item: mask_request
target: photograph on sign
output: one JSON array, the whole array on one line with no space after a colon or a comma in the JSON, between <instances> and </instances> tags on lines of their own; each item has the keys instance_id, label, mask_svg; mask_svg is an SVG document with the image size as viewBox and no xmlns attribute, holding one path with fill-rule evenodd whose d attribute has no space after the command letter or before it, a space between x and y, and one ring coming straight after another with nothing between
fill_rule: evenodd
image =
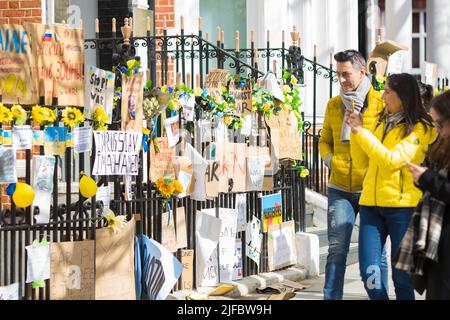
<instances>
[{"instance_id":1,"label":"photograph on sign","mask_svg":"<svg viewBox=\"0 0 450 320\"><path fill-rule=\"evenodd\" d=\"M262 205L263 232L266 233L269 225L276 224L282 224L282 196L280 192L275 194L269 195L261 197Z\"/></svg>"}]
</instances>

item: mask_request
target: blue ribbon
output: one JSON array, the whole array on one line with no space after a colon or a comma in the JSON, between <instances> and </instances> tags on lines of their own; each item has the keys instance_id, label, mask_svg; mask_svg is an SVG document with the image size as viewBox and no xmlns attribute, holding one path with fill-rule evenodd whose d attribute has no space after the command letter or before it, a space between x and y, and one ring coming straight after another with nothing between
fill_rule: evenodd
<instances>
[{"instance_id":1,"label":"blue ribbon","mask_svg":"<svg viewBox=\"0 0 450 320\"><path fill-rule=\"evenodd\" d=\"M13 195L15 191L16 185L15 183L11 183L6 189L6 193L8 196L12 196Z\"/></svg>"},{"instance_id":2,"label":"blue ribbon","mask_svg":"<svg viewBox=\"0 0 450 320\"><path fill-rule=\"evenodd\" d=\"M149 135L144 134L142 140L142 144L144 152L147 153L149 150L149 146L148 141L150 137Z\"/></svg>"},{"instance_id":3,"label":"blue ribbon","mask_svg":"<svg viewBox=\"0 0 450 320\"><path fill-rule=\"evenodd\" d=\"M157 117L155 117L153 118L154 132L155 136L158 136L158 124Z\"/></svg>"},{"instance_id":4,"label":"blue ribbon","mask_svg":"<svg viewBox=\"0 0 450 320\"><path fill-rule=\"evenodd\" d=\"M170 221L171 209L170 200L168 199L167 198L166 203L168 210L168 225L170 225Z\"/></svg>"}]
</instances>

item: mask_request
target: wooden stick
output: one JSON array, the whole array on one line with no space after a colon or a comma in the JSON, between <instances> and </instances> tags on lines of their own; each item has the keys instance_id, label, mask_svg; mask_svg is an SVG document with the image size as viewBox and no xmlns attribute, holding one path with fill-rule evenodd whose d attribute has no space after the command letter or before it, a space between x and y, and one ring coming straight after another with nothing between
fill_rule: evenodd
<instances>
[{"instance_id":1,"label":"wooden stick","mask_svg":"<svg viewBox=\"0 0 450 320\"><path fill-rule=\"evenodd\" d=\"M150 73L150 69L146 69L146 81L149 82L151 78Z\"/></svg>"},{"instance_id":2,"label":"wooden stick","mask_svg":"<svg viewBox=\"0 0 450 320\"><path fill-rule=\"evenodd\" d=\"M225 40L224 32L222 29L221 34L221 43L224 44Z\"/></svg>"},{"instance_id":3,"label":"wooden stick","mask_svg":"<svg viewBox=\"0 0 450 320\"><path fill-rule=\"evenodd\" d=\"M277 73L277 61L275 58L273 61L273 72L275 75L276 77Z\"/></svg>"},{"instance_id":4,"label":"wooden stick","mask_svg":"<svg viewBox=\"0 0 450 320\"><path fill-rule=\"evenodd\" d=\"M186 73L186 85L189 89L191 86L191 75L188 71L188 73Z\"/></svg>"},{"instance_id":5,"label":"wooden stick","mask_svg":"<svg viewBox=\"0 0 450 320\"><path fill-rule=\"evenodd\" d=\"M98 33L99 33L99 20L97 17L95 20L95 32Z\"/></svg>"},{"instance_id":6,"label":"wooden stick","mask_svg":"<svg viewBox=\"0 0 450 320\"><path fill-rule=\"evenodd\" d=\"M203 17L199 16L198 21L198 30L201 31L202 31L202 18Z\"/></svg>"},{"instance_id":7,"label":"wooden stick","mask_svg":"<svg viewBox=\"0 0 450 320\"><path fill-rule=\"evenodd\" d=\"M116 26L116 18L112 18L112 32L115 33L117 31Z\"/></svg>"},{"instance_id":8,"label":"wooden stick","mask_svg":"<svg viewBox=\"0 0 450 320\"><path fill-rule=\"evenodd\" d=\"M178 72L176 76L176 86L179 87L181 86L182 82L182 76L181 72Z\"/></svg>"},{"instance_id":9,"label":"wooden stick","mask_svg":"<svg viewBox=\"0 0 450 320\"><path fill-rule=\"evenodd\" d=\"M254 32L252 29L250 32L250 36L251 42L254 42Z\"/></svg>"},{"instance_id":10,"label":"wooden stick","mask_svg":"<svg viewBox=\"0 0 450 320\"><path fill-rule=\"evenodd\" d=\"M221 38L221 30L220 26L217 26L216 30L217 34L217 41L220 42Z\"/></svg>"},{"instance_id":11,"label":"wooden stick","mask_svg":"<svg viewBox=\"0 0 450 320\"><path fill-rule=\"evenodd\" d=\"M267 42L270 42L270 30L267 30Z\"/></svg>"},{"instance_id":12,"label":"wooden stick","mask_svg":"<svg viewBox=\"0 0 450 320\"><path fill-rule=\"evenodd\" d=\"M180 16L180 26L181 30L184 30L184 16Z\"/></svg>"},{"instance_id":13,"label":"wooden stick","mask_svg":"<svg viewBox=\"0 0 450 320\"><path fill-rule=\"evenodd\" d=\"M53 84L52 97L54 98L58 98L58 85L56 79L53 79Z\"/></svg>"},{"instance_id":14,"label":"wooden stick","mask_svg":"<svg viewBox=\"0 0 450 320\"><path fill-rule=\"evenodd\" d=\"M200 74L197 73L195 77L196 79L196 87L201 87L200 80Z\"/></svg>"},{"instance_id":15,"label":"wooden stick","mask_svg":"<svg viewBox=\"0 0 450 320\"><path fill-rule=\"evenodd\" d=\"M239 31L236 31L236 52L239 52L240 50L240 42L239 35Z\"/></svg>"},{"instance_id":16,"label":"wooden stick","mask_svg":"<svg viewBox=\"0 0 450 320\"><path fill-rule=\"evenodd\" d=\"M282 42L285 42L285 30L282 30Z\"/></svg>"},{"instance_id":17,"label":"wooden stick","mask_svg":"<svg viewBox=\"0 0 450 320\"><path fill-rule=\"evenodd\" d=\"M317 45L314 45L314 49L313 56L316 57L317 57Z\"/></svg>"},{"instance_id":18,"label":"wooden stick","mask_svg":"<svg viewBox=\"0 0 450 320\"><path fill-rule=\"evenodd\" d=\"M209 32L207 32L206 31L205 36L206 41L209 41Z\"/></svg>"}]
</instances>

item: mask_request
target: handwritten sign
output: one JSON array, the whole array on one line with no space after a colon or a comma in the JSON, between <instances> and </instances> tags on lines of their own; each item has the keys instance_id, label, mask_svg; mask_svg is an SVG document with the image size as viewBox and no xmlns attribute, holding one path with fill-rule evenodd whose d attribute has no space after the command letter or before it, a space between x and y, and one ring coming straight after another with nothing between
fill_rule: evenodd
<instances>
[{"instance_id":1,"label":"handwritten sign","mask_svg":"<svg viewBox=\"0 0 450 320\"><path fill-rule=\"evenodd\" d=\"M175 178L175 171L173 165L173 160L175 156L175 152L174 148L170 147L168 141L167 137L156 138L156 140L159 150L157 154L154 149L153 140L150 147L150 180L154 182L160 178L165 177Z\"/></svg>"},{"instance_id":2,"label":"handwritten sign","mask_svg":"<svg viewBox=\"0 0 450 320\"><path fill-rule=\"evenodd\" d=\"M245 79L247 80L242 80L237 83L234 79L230 83L229 94L235 98L235 111L237 115L247 115L251 114L252 110L252 87L250 79Z\"/></svg>"},{"instance_id":3,"label":"handwritten sign","mask_svg":"<svg viewBox=\"0 0 450 320\"><path fill-rule=\"evenodd\" d=\"M222 86L225 86L227 83L227 78L229 73L227 70L221 69L213 69L215 70L210 70L206 77L204 86L206 89L209 95L213 97L217 95L217 96L221 96L222 92Z\"/></svg>"},{"instance_id":4,"label":"handwritten sign","mask_svg":"<svg viewBox=\"0 0 450 320\"><path fill-rule=\"evenodd\" d=\"M27 254L27 272L26 283L30 283L36 280L46 280L50 278L50 245L41 245L35 246L31 245L25 247Z\"/></svg>"},{"instance_id":5,"label":"handwritten sign","mask_svg":"<svg viewBox=\"0 0 450 320\"><path fill-rule=\"evenodd\" d=\"M220 169L220 159L223 154L223 144L212 143L210 146L210 159L206 161L208 162L205 173L206 179L205 183L206 185L206 195L209 197L217 197L219 192L219 185L220 179L219 181Z\"/></svg>"},{"instance_id":6,"label":"handwritten sign","mask_svg":"<svg viewBox=\"0 0 450 320\"><path fill-rule=\"evenodd\" d=\"M268 118L266 118L266 123L270 128L271 140L274 150L275 155L277 159L285 159L302 160L302 152L300 134L298 130L298 121L294 114L294 113L282 110L278 115L272 115Z\"/></svg>"},{"instance_id":7,"label":"handwritten sign","mask_svg":"<svg viewBox=\"0 0 450 320\"><path fill-rule=\"evenodd\" d=\"M122 75L122 101L121 108L122 130L126 131L133 130L131 131L141 132L143 123L143 87L144 83L143 76L143 72L130 76Z\"/></svg>"},{"instance_id":8,"label":"handwritten sign","mask_svg":"<svg viewBox=\"0 0 450 320\"><path fill-rule=\"evenodd\" d=\"M233 268L233 281L240 280L243 278L243 274L242 255L242 240L238 239L236 239L235 244L235 260Z\"/></svg>"},{"instance_id":9,"label":"handwritten sign","mask_svg":"<svg viewBox=\"0 0 450 320\"><path fill-rule=\"evenodd\" d=\"M206 190L205 177L206 170L208 166L208 162L203 158L199 152L188 143L186 143L184 155L191 160L193 169L193 175L191 185L191 194L190 196L192 200L201 201L206 200Z\"/></svg>"},{"instance_id":10,"label":"handwritten sign","mask_svg":"<svg viewBox=\"0 0 450 320\"><path fill-rule=\"evenodd\" d=\"M13 284L6 286L0 286L0 301L13 300L19 300L19 283L13 283Z\"/></svg>"},{"instance_id":11,"label":"handwritten sign","mask_svg":"<svg viewBox=\"0 0 450 320\"><path fill-rule=\"evenodd\" d=\"M262 203L262 210L263 228L263 232L267 232L269 226L273 224L282 224L282 197L280 192L276 194L269 195L261 197Z\"/></svg>"},{"instance_id":12,"label":"handwritten sign","mask_svg":"<svg viewBox=\"0 0 450 320\"><path fill-rule=\"evenodd\" d=\"M48 25L33 23L24 23L25 28L29 33L31 37L32 47L32 52L35 62L35 66L32 71L33 77L37 81L44 81L45 97L45 105L51 105L53 92L53 81L55 80L57 84L57 90L58 104L62 106L84 106L85 99L84 92L84 38L82 29L74 29L61 25Z\"/></svg>"},{"instance_id":13,"label":"handwritten sign","mask_svg":"<svg viewBox=\"0 0 450 320\"><path fill-rule=\"evenodd\" d=\"M235 208L237 216L237 232L245 231L247 223L246 215L247 213L247 194L243 193L245 194L236 194L236 201Z\"/></svg>"},{"instance_id":14,"label":"handwritten sign","mask_svg":"<svg viewBox=\"0 0 450 320\"><path fill-rule=\"evenodd\" d=\"M105 186L99 187L96 195L96 201L102 201L103 203L104 209L108 209L110 207L111 195L111 185L109 185Z\"/></svg>"},{"instance_id":15,"label":"handwritten sign","mask_svg":"<svg viewBox=\"0 0 450 320\"><path fill-rule=\"evenodd\" d=\"M181 100L181 101L183 105L183 111L184 117L186 120L186 121L190 122L194 121L195 111L195 105L196 101L195 100L195 96L193 95L187 96L186 94Z\"/></svg>"},{"instance_id":16,"label":"handwritten sign","mask_svg":"<svg viewBox=\"0 0 450 320\"><path fill-rule=\"evenodd\" d=\"M175 116L165 120L165 123L164 123L168 139L168 141L169 147L173 147L178 143L180 139L179 120L179 115Z\"/></svg>"},{"instance_id":17,"label":"handwritten sign","mask_svg":"<svg viewBox=\"0 0 450 320\"><path fill-rule=\"evenodd\" d=\"M37 223L48 223L50 220L50 207L52 198L53 186L53 179L56 160L54 156L41 156L35 155L33 159L32 173L33 172L31 181L35 196L32 205L34 214L37 210L35 216Z\"/></svg>"},{"instance_id":18,"label":"handwritten sign","mask_svg":"<svg viewBox=\"0 0 450 320\"><path fill-rule=\"evenodd\" d=\"M0 144L2 144L5 146L11 146L12 144L12 134L11 130L6 130L0 129Z\"/></svg>"},{"instance_id":19,"label":"handwritten sign","mask_svg":"<svg viewBox=\"0 0 450 320\"><path fill-rule=\"evenodd\" d=\"M268 263L269 271L273 271L282 268L292 265L296 263L295 231L295 221L288 221L278 225L270 225L268 229Z\"/></svg>"},{"instance_id":20,"label":"handwritten sign","mask_svg":"<svg viewBox=\"0 0 450 320\"><path fill-rule=\"evenodd\" d=\"M94 288L95 284L95 241L78 241L76 242L51 243L51 277L50 300L95 300Z\"/></svg>"},{"instance_id":21,"label":"handwritten sign","mask_svg":"<svg viewBox=\"0 0 450 320\"><path fill-rule=\"evenodd\" d=\"M178 249L187 247L187 233L185 215L185 207L178 207L176 211L176 222L173 215L173 211L169 222L169 216L168 212L162 213L162 238L161 243L165 248L171 252L176 252ZM175 222L177 227L175 229Z\"/></svg>"},{"instance_id":22,"label":"handwritten sign","mask_svg":"<svg viewBox=\"0 0 450 320\"><path fill-rule=\"evenodd\" d=\"M86 104L84 110L88 117L91 118L91 116L99 106L102 106L106 113L109 119L106 123L111 124L112 118L113 106L114 90L115 78L115 74L95 67L93 66L89 66L88 73L86 80Z\"/></svg>"},{"instance_id":23,"label":"handwritten sign","mask_svg":"<svg viewBox=\"0 0 450 320\"><path fill-rule=\"evenodd\" d=\"M137 175L139 171L139 155L142 139L142 132L109 131L94 131L94 136L96 147L96 155L92 175Z\"/></svg>"},{"instance_id":24,"label":"handwritten sign","mask_svg":"<svg viewBox=\"0 0 450 320\"><path fill-rule=\"evenodd\" d=\"M74 143L73 144L74 152L77 153L81 153L88 152L91 150L92 146L92 127L76 127L75 129L74 127L73 139Z\"/></svg>"},{"instance_id":25,"label":"handwritten sign","mask_svg":"<svg viewBox=\"0 0 450 320\"><path fill-rule=\"evenodd\" d=\"M16 160L16 151L12 148L6 148L0 147L0 184L17 183Z\"/></svg>"},{"instance_id":26,"label":"handwritten sign","mask_svg":"<svg viewBox=\"0 0 450 320\"><path fill-rule=\"evenodd\" d=\"M3 103L8 104L34 104L38 103L37 83L32 76L32 69L34 65L34 59L31 50L31 40L28 32L22 25L10 24L0 24L0 90L2 94Z\"/></svg>"},{"instance_id":27,"label":"handwritten sign","mask_svg":"<svg viewBox=\"0 0 450 320\"><path fill-rule=\"evenodd\" d=\"M183 271L181 277L181 290L192 290L193 288L193 268L194 250L190 250L186 249L187 250L181 250L181 262L183 265Z\"/></svg>"},{"instance_id":28,"label":"handwritten sign","mask_svg":"<svg viewBox=\"0 0 450 320\"><path fill-rule=\"evenodd\" d=\"M246 160L246 151L247 145L244 143L225 143L223 148L217 148L217 154L219 161L219 169L217 173L219 180L219 192L246 192L246 173L247 169Z\"/></svg>"},{"instance_id":29,"label":"handwritten sign","mask_svg":"<svg viewBox=\"0 0 450 320\"><path fill-rule=\"evenodd\" d=\"M260 231L261 229L261 220L254 216L253 215L252 221L248 222L246 230L246 256L255 262L259 266L260 261L261 249L263 235Z\"/></svg>"},{"instance_id":30,"label":"handwritten sign","mask_svg":"<svg viewBox=\"0 0 450 320\"><path fill-rule=\"evenodd\" d=\"M266 161L268 156L247 156L247 191L259 191L263 189L265 170Z\"/></svg>"},{"instance_id":31,"label":"handwritten sign","mask_svg":"<svg viewBox=\"0 0 450 320\"><path fill-rule=\"evenodd\" d=\"M96 232L95 264L96 268L95 279L95 300L136 300L134 265L134 257L135 253L134 248L135 220L132 220L127 223L126 227L116 234L111 229L107 228L97 229Z\"/></svg>"},{"instance_id":32,"label":"handwritten sign","mask_svg":"<svg viewBox=\"0 0 450 320\"><path fill-rule=\"evenodd\" d=\"M44 150L46 155L63 155L65 151L67 138L67 127L45 127L45 133Z\"/></svg>"}]
</instances>

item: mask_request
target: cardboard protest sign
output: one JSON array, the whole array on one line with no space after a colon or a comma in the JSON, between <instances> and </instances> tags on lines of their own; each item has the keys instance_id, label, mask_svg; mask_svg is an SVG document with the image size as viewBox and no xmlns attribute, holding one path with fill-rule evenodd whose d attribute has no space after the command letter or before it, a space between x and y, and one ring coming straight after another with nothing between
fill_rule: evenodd
<instances>
[{"instance_id":1,"label":"cardboard protest sign","mask_svg":"<svg viewBox=\"0 0 450 320\"><path fill-rule=\"evenodd\" d=\"M95 241L78 241L72 242L51 243L51 277L50 300L95 300L95 294Z\"/></svg>"},{"instance_id":2,"label":"cardboard protest sign","mask_svg":"<svg viewBox=\"0 0 450 320\"><path fill-rule=\"evenodd\" d=\"M169 146L167 137L161 137L156 139L159 150L159 152L155 154L154 146L152 140L150 147L150 181L154 182L163 177L175 178L175 171L173 165L173 159L175 156L175 149Z\"/></svg>"},{"instance_id":3,"label":"cardboard protest sign","mask_svg":"<svg viewBox=\"0 0 450 320\"><path fill-rule=\"evenodd\" d=\"M4 184L15 183L17 182L16 161L16 151L12 148L6 148L0 147L0 184Z\"/></svg>"},{"instance_id":4,"label":"cardboard protest sign","mask_svg":"<svg viewBox=\"0 0 450 320\"><path fill-rule=\"evenodd\" d=\"M292 220L283 223L279 225L270 225L268 229L269 234L268 237L268 263L269 271L273 271L282 268L290 266L296 263L295 231L295 222Z\"/></svg>"},{"instance_id":5,"label":"cardboard protest sign","mask_svg":"<svg viewBox=\"0 0 450 320\"><path fill-rule=\"evenodd\" d=\"M294 113L283 110L282 109L278 115L273 114L266 118L266 122L270 129L271 142L277 159L285 159L302 160L301 138L298 129L298 121L294 114Z\"/></svg>"},{"instance_id":6,"label":"cardboard protest sign","mask_svg":"<svg viewBox=\"0 0 450 320\"><path fill-rule=\"evenodd\" d=\"M101 105L110 119L106 122L111 125L113 108L115 78L115 74L89 65L88 73L86 80L86 100L84 110L88 118L91 118L94 111Z\"/></svg>"},{"instance_id":7,"label":"cardboard protest sign","mask_svg":"<svg viewBox=\"0 0 450 320\"><path fill-rule=\"evenodd\" d=\"M210 70L206 77L204 85L209 95L213 97L217 95L217 96L221 96L222 94L222 86L226 86L227 82L227 78L229 73L228 70L220 69L212 69L214 70Z\"/></svg>"},{"instance_id":8,"label":"cardboard protest sign","mask_svg":"<svg viewBox=\"0 0 450 320\"><path fill-rule=\"evenodd\" d=\"M165 248L171 252L176 252L178 249L187 247L187 232L185 214L185 207L178 207L176 211L176 222L172 210L169 222L169 213L167 212L163 213L161 218L162 224L162 239L161 243Z\"/></svg>"},{"instance_id":9,"label":"cardboard protest sign","mask_svg":"<svg viewBox=\"0 0 450 320\"><path fill-rule=\"evenodd\" d=\"M194 256L194 250L191 250L187 249L185 250L181 250L181 262L183 265L183 271L181 276L181 280L180 289L183 290L192 290L193 288L193 276L194 260L193 262Z\"/></svg>"},{"instance_id":10,"label":"cardboard protest sign","mask_svg":"<svg viewBox=\"0 0 450 320\"><path fill-rule=\"evenodd\" d=\"M263 232L267 232L269 226L273 224L282 224L282 198L281 193L277 193L271 195L263 196L261 197L262 205Z\"/></svg>"},{"instance_id":11,"label":"cardboard protest sign","mask_svg":"<svg viewBox=\"0 0 450 320\"><path fill-rule=\"evenodd\" d=\"M230 284L232 280L233 273L233 269L235 262L235 244L237 225L237 212L233 209L219 208L219 218L221 221L221 228L219 236L219 259L220 281L221 283ZM216 208L204 209L201 211L212 216L216 216Z\"/></svg>"},{"instance_id":12,"label":"cardboard protest sign","mask_svg":"<svg viewBox=\"0 0 450 320\"><path fill-rule=\"evenodd\" d=\"M21 126L14 126L13 129L13 145L16 150L30 150L32 147L33 134L32 129L30 125L25 125Z\"/></svg>"},{"instance_id":13,"label":"cardboard protest sign","mask_svg":"<svg viewBox=\"0 0 450 320\"><path fill-rule=\"evenodd\" d=\"M196 216L195 232L196 240L196 287L208 286L210 285L215 286L218 282L217 248L222 221L215 217L203 212L197 211ZM212 255L215 251L216 255Z\"/></svg>"},{"instance_id":14,"label":"cardboard protest sign","mask_svg":"<svg viewBox=\"0 0 450 320\"><path fill-rule=\"evenodd\" d=\"M35 193L35 196L32 205L32 212L36 212L36 206L38 211L35 215L36 223L49 223L50 219L50 208L52 200L53 184L53 179L56 160L54 156L41 156L33 155L31 184Z\"/></svg>"},{"instance_id":15,"label":"cardboard protest sign","mask_svg":"<svg viewBox=\"0 0 450 320\"><path fill-rule=\"evenodd\" d=\"M165 248L160 244L152 239L148 239L149 241L147 246L148 252L148 262L144 260L144 267L143 274L147 289L146 298L150 300L165 300L170 292L176 284L183 271L183 264Z\"/></svg>"},{"instance_id":16,"label":"cardboard protest sign","mask_svg":"<svg viewBox=\"0 0 450 320\"><path fill-rule=\"evenodd\" d=\"M253 215L252 221L248 222L246 230L246 256L255 262L259 266L260 261L261 249L263 235L261 232L261 220L254 216Z\"/></svg>"},{"instance_id":17,"label":"cardboard protest sign","mask_svg":"<svg viewBox=\"0 0 450 320\"><path fill-rule=\"evenodd\" d=\"M144 83L143 72L130 76L122 75L122 93L121 116L122 122L121 126L122 130L126 131L130 131L141 132L143 123L143 89Z\"/></svg>"},{"instance_id":18,"label":"cardboard protest sign","mask_svg":"<svg viewBox=\"0 0 450 320\"><path fill-rule=\"evenodd\" d=\"M176 115L176 116L166 119L164 124L165 126L166 131L168 140L168 143L170 147L175 147L173 146L177 145L180 140L179 116L180 115Z\"/></svg>"},{"instance_id":19,"label":"cardboard protest sign","mask_svg":"<svg viewBox=\"0 0 450 320\"><path fill-rule=\"evenodd\" d=\"M387 75L387 69L390 56L400 50L408 50L408 48L403 45L390 40L378 43L372 52L370 53L369 58L367 63L369 72L378 76L383 76Z\"/></svg>"},{"instance_id":20,"label":"cardboard protest sign","mask_svg":"<svg viewBox=\"0 0 450 320\"><path fill-rule=\"evenodd\" d=\"M263 189L265 172L265 167L268 156L255 156L249 155L247 158L247 191L259 191Z\"/></svg>"},{"instance_id":21,"label":"cardboard protest sign","mask_svg":"<svg viewBox=\"0 0 450 320\"><path fill-rule=\"evenodd\" d=\"M0 286L0 301L13 300L19 300L19 283L13 283L13 284L6 286Z\"/></svg>"},{"instance_id":22,"label":"cardboard protest sign","mask_svg":"<svg viewBox=\"0 0 450 320\"><path fill-rule=\"evenodd\" d=\"M247 169L246 158L246 152L247 144L243 143L225 143L222 148L216 148L216 155L219 160L219 168L217 172L217 175L219 179L219 192L246 192L246 173Z\"/></svg>"},{"instance_id":23,"label":"cardboard protest sign","mask_svg":"<svg viewBox=\"0 0 450 320\"><path fill-rule=\"evenodd\" d=\"M83 30L70 28L62 25L48 25L33 23L24 23L25 29L29 32L32 44L32 52L35 63L32 73L35 81L43 81L45 93L45 105L52 105L53 89L54 81L57 85L57 90L58 104L62 106L84 106L85 99L84 90L84 43Z\"/></svg>"},{"instance_id":24,"label":"cardboard protest sign","mask_svg":"<svg viewBox=\"0 0 450 320\"><path fill-rule=\"evenodd\" d=\"M77 153L82 153L91 151L92 145L92 127L75 127L74 129L73 138L74 142L73 144L74 152Z\"/></svg>"},{"instance_id":25,"label":"cardboard protest sign","mask_svg":"<svg viewBox=\"0 0 450 320\"><path fill-rule=\"evenodd\" d=\"M46 245L41 245L33 246L35 245L26 246L27 258L27 270L26 283L30 283L37 280L46 280L50 278L50 245L48 244Z\"/></svg>"},{"instance_id":26,"label":"cardboard protest sign","mask_svg":"<svg viewBox=\"0 0 450 320\"><path fill-rule=\"evenodd\" d=\"M45 127L44 147L44 151L46 155L63 155L65 152L67 137L67 127Z\"/></svg>"},{"instance_id":27,"label":"cardboard protest sign","mask_svg":"<svg viewBox=\"0 0 450 320\"><path fill-rule=\"evenodd\" d=\"M209 197L217 197L219 192L220 186L219 173L220 175L220 160L223 155L223 150L224 146L222 144L210 143L210 159L208 160L208 164L206 170L206 195Z\"/></svg>"},{"instance_id":28,"label":"cardboard protest sign","mask_svg":"<svg viewBox=\"0 0 450 320\"><path fill-rule=\"evenodd\" d=\"M235 243L235 262L233 268L233 275L232 279L233 281L240 280L243 278L243 274L242 255L242 240L236 238Z\"/></svg>"},{"instance_id":29,"label":"cardboard protest sign","mask_svg":"<svg viewBox=\"0 0 450 320\"><path fill-rule=\"evenodd\" d=\"M31 41L29 33L22 25L16 24L0 24L0 92L2 92L2 102L6 104L34 104L38 103L37 81L32 75L32 70L34 66L34 60L31 49Z\"/></svg>"},{"instance_id":30,"label":"cardboard protest sign","mask_svg":"<svg viewBox=\"0 0 450 320\"><path fill-rule=\"evenodd\" d=\"M176 156L174 159L174 167L176 174L177 179L182 185L184 191L178 195L178 198L182 198L186 196L190 193L193 176L193 170L192 161L188 158L184 156Z\"/></svg>"},{"instance_id":31,"label":"cardboard protest sign","mask_svg":"<svg viewBox=\"0 0 450 320\"><path fill-rule=\"evenodd\" d=\"M92 175L137 175L139 171L139 154L142 141L142 132L107 131L94 131L94 136L96 147L96 155L92 173Z\"/></svg>"},{"instance_id":32,"label":"cardboard protest sign","mask_svg":"<svg viewBox=\"0 0 450 320\"><path fill-rule=\"evenodd\" d=\"M205 174L208 166L208 162L201 156L201 154L188 143L186 143L185 150L184 152L185 156L191 160L193 169L193 174L190 191L190 199L198 201L202 201L206 200L206 187L205 180L206 176Z\"/></svg>"},{"instance_id":33,"label":"cardboard protest sign","mask_svg":"<svg viewBox=\"0 0 450 320\"><path fill-rule=\"evenodd\" d=\"M261 160L258 160L261 158L265 160L264 175L262 191L272 191L274 186L273 185L273 177L276 173L275 167L277 166L275 157L271 153L268 147L249 146L247 149L247 167L249 163L248 159L250 158L250 163L253 164L259 165ZM250 191L252 187L259 187L260 184L259 179L259 167L252 167L247 174L247 190Z\"/></svg>"},{"instance_id":34,"label":"cardboard protest sign","mask_svg":"<svg viewBox=\"0 0 450 320\"><path fill-rule=\"evenodd\" d=\"M95 266L96 270L95 275L95 300L136 300L134 264L134 247L135 221L132 220L127 223L126 227L116 234L109 228L96 229Z\"/></svg>"},{"instance_id":35,"label":"cardboard protest sign","mask_svg":"<svg viewBox=\"0 0 450 320\"><path fill-rule=\"evenodd\" d=\"M230 83L229 94L235 98L235 111L237 115L250 115L252 111L252 87L250 79L241 80L237 82L233 79Z\"/></svg>"}]
</instances>

